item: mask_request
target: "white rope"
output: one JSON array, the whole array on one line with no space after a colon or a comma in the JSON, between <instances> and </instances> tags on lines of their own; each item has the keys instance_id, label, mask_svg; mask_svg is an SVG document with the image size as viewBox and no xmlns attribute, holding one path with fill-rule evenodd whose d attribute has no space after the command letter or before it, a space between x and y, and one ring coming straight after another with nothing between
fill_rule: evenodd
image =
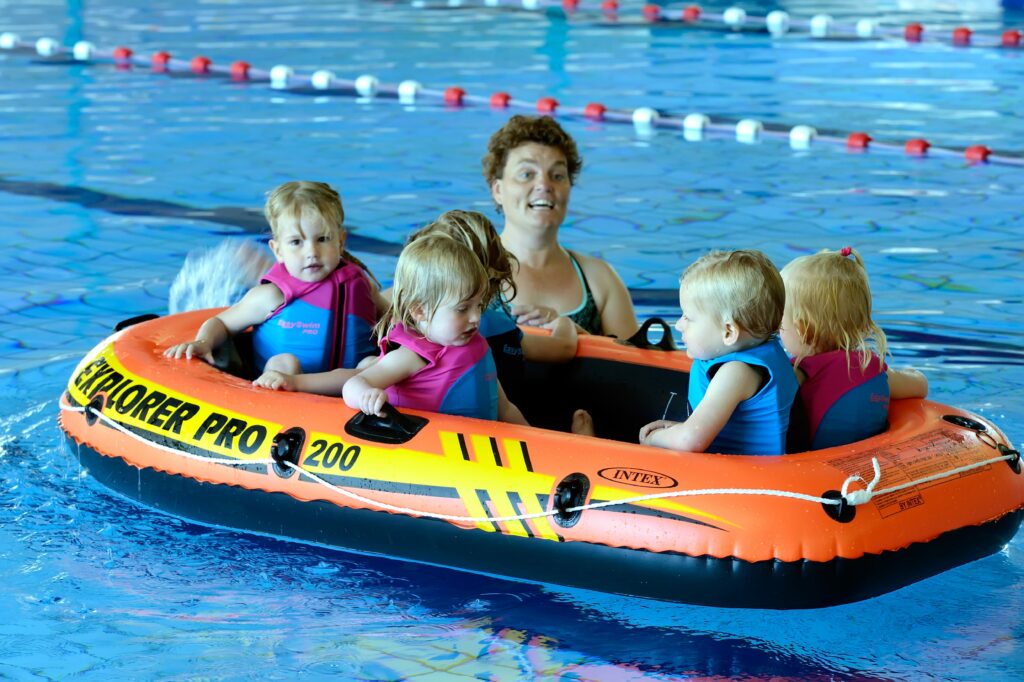
<instances>
[{"instance_id":1,"label":"white rope","mask_svg":"<svg viewBox=\"0 0 1024 682\"><path fill-rule=\"evenodd\" d=\"M519 521L554 516L561 513L569 513L668 498L716 495L755 495L779 497L835 506L844 502L853 506L863 505L876 497L956 475L992 464L1017 458L1018 454L1014 453L984 460L879 490L874 490L881 478L880 466L877 458L872 457L873 478L869 483L859 474L850 475L841 486L841 499L819 497L791 491L742 488L715 488L655 493L582 505L565 509L506 516L466 516L442 514L393 505L362 496L335 485L289 461L281 462L299 474L339 494L367 505L393 512L448 521L471 523ZM145 439L89 407L74 407L65 403L62 396L60 404L62 410L73 412L90 412L114 428L142 442L169 453L196 460L226 464L233 466L252 464L273 464L276 460L270 459L241 461L208 457L180 451ZM855 482L865 483L866 488L849 492L849 486Z\"/></svg>"},{"instance_id":2,"label":"white rope","mask_svg":"<svg viewBox=\"0 0 1024 682\"><path fill-rule=\"evenodd\" d=\"M163 451L189 459L233 466L242 466L254 464L274 464L274 459L242 460L210 457L186 452L149 440L130 430L99 412L87 406L81 407L75 407L67 404L62 396L59 405L62 411L82 413L88 411L108 425L118 431L145 444Z\"/></svg>"}]
</instances>

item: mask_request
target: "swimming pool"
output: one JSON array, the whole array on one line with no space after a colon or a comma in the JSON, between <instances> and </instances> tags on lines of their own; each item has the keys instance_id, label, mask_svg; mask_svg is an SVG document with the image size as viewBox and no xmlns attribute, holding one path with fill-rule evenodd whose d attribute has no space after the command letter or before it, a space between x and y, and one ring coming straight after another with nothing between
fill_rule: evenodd
<instances>
[{"instance_id":1,"label":"swimming pool","mask_svg":"<svg viewBox=\"0 0 1024 682\"><path fill-rule=\"evenodd\" d=\"M0 671L13 677L339 676L384 679L404 676L617 679L715 676L886 679L1013 677L1022 673L1024 546L1019 536L1003 553L871 601L822 611L783 613L687 607L516 582L310 548L194 526L129 505L94 484L62 448L54 421L57 396L77 360L121 318L166 309L167 289L189 250L254 236L263 192L285 179L316 177L339 186L359 255L385 280L407 231L452 206L492 211L478 166L487 138L509 112L278 92L261 85L118 70L108 65L45 64L0 52L4 151L0 166L3 231L0 383L7 398L0 410L0 573L3 577ZM860 130L898 144L917 136L951 149L980 143L1009 155L1020 154L1023 51L897 41L812 41L801 31L775 40L765 35L644 23L628 1L614 24L595 14L469 7L417 8L401 2L322 2L308 8L268 2L182 2L160 11L122 2L1 3L2 31L135 49L138 54L206 55L219 65L243 58L262 68L284 63L305 74L324 67L348 78L371 73L386 84L412 78L432 87L460 86L471 95L504 90L525 101L553 95L567 108L598 100L613 108L656 107L668 116L700 111L722 122L752 117L783 128L804 123L839 134ZM916 364L930 375L933 397L992 417L1018 445L1023 439L1021 168L1003 164L971 165L958 155L912 158L897 149L850 153L843 145L821 144L802 152L775 138L748 145L721 134L693 143L676 132L565 118L587 162L563 230L567 244L613 261L646 314L674 315L674 290L681 267L711 247L763 248L779 265L805 251L851 243L865 253L881 324L893 336L896 362ZM936 35L965 23L987 36L1024 23L1022 13L981 2L957 14L936 3L788 3L793 17L828 12L841 22L868 16L897 27L915 19ZM762 15L779 5L748 3L747 12Z\"/></svg>"}]
</instances>

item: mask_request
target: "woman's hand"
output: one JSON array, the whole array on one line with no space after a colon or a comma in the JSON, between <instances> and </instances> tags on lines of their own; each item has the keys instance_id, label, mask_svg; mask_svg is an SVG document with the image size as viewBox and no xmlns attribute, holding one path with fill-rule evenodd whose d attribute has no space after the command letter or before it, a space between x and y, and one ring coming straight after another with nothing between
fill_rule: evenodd
<instances>
[{"instance_id":1,"label":"woman's hand","mask_svg":"<svg viewBox=\"0 0 1024 682\"><path fill-rule=\"evenodd\" d=\"M556 320L559 316L558 312L552 308L545 306L541 306L521 305L514 305L511 310L512 315L516 317L517 324L523 324L533 326L544 326Z\"/></svg>"}]
</instances>

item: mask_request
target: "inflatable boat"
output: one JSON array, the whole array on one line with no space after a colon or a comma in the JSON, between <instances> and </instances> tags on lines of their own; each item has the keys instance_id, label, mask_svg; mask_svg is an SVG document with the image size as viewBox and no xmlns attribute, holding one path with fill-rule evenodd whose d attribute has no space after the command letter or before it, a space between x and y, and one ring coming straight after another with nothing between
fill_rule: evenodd
<instances>
[{"instance_id":1,"label":"inflatable boat","mask_svg":"<svg viewBox=\"0 0 1024 682\"><path fill-rule=\"evenodd\" d=\"M321 545L527 580L686 603L735 607L808 608L845 603L879 595L1000 550L1017 532L1024 506L1020 456L997 427L981 417L937 403L918 400L893 401L886 433L848 446L775 457L677 453L635 444L640 425L663 416L683 419L689 363L685 353L672 349L669 334L657 345L592 337L582 339L575 359L564 365L530 367L529 427L413 411L372 418L350 410L339 398L255 389L250 382L202 362L166 359L161 352L174 341L191 337L212 311L199 311L128 324L101 343L78 364L61 399L60 423L71 450L97 482L148 507L192 521ZM566 434L573 408L589 408L599 429L599 438Z\"/></svg>"}]
</instances>

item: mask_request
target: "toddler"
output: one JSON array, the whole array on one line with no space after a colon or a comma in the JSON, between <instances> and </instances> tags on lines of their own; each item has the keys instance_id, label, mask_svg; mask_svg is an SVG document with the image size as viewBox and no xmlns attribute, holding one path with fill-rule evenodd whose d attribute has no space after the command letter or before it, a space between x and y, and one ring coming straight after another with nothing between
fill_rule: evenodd
<instances>
[{"instance_id":1,"label":"toddler","mask_svg":"<svg viewBox=\"0 0 1024 682\"><path fill-rule=\"evenodd\" d=\"M287 376L335 369L350 377L361 359L376 352L370 335L376 319L376 292L363 265L344 251L343 207L338 193L325 183L302 181L281 184L270 193L264 211L273 233L269 245L277 262L239 302L204 322L193 341L175 344L164 351L167 358L198 357L212 363L214 351L231 337L253 325L253 356L257 370L263 372L253 384L270 388L281 388Z\"/></svg>"},{"instance_id":2,"label":"toddler","mask_svg":"<svg viewBox=\"0 0 1024 682\"><path fill-rule=\"evenodd\" d=\"M575 357L577 342L577 327L570 318L558 316L551 322L541 326L551 330L551 335L535 334L524 335L517 325L507 300L515 297L514 270L518 264L516 258L505 250L491 221L482 212L453 210L444 213L431 223L409 237L409 244L427 235L438 234L447 235L471 249L483 264L489 280L484 309L480 323L480 332L490 346L496 365L499 380L510 401L518 406L523 398L525 375L524 360L544 362L565 362Z\"/></svg>"},{"instance_id":3,"label":"toddler","mask_svg":"<svg viewBox=\"0 0 1024 682\"><path fill-rule=\"evenodd\" d=\"M782 343L791 355L799 384L798 417L793 426L790 450L820 449L849 443L878 434L885 429L890 398L926 397L929 385L923 374L914 370L897 371L887 367L884 361L887 352L886 335L871 318L872 302L867 275L860 255L848 246L837 252L826 250L791 261L782 271L786 292L786 303L781 330Z\"/></svg>"},{"instance_id":4,"label":"toddler","mask_svg":"<svg viewBox=\"0 0 1024 682\"><path fill-rule=\"evenodd\" d=\"M647 424L640 430L639 439L644 444L680 451L762 455L784 454L789 416L798 386L791 367L777 336L784 309L784 286L778 270L762 252L749 250L728 252L712 251L688 267L680 280L680 301L683 315L675 327L681 332L688 356L694 360L689 378L688 398L690 414L685 423L661 419ZM574 417L574 432L593 433L588 414L579 410Z\"/></svg>"},{"instance_id":5,"label":"toddler","mask_svg":"<svg viewBox=\"0 0 1024 682\"><path fill-rule=\"evenodd\" d=\"M396 267L391 306L379 323L381 356L378 362L343 384L342 394L347 404L368 414L383 415L382 408L386 402L398 407L525 424L522 414L506 397L496 374L495 364L487 343L479 333L485 302L493 287L480 258L463 243L443 234L419 237L403 249Z\"/></svg>"}]
</instances>

